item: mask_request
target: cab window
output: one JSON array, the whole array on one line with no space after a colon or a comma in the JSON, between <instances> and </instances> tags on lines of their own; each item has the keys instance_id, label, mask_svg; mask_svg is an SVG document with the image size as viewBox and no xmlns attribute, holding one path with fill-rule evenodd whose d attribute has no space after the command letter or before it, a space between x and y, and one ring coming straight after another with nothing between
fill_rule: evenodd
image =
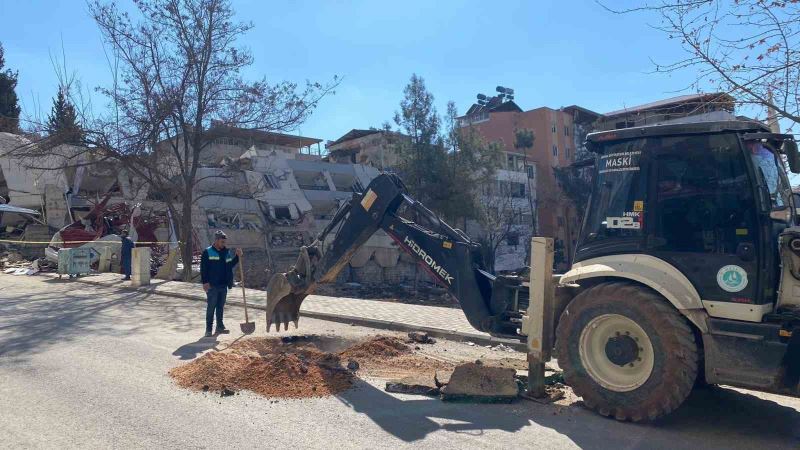
<instances>
[{"instance_id":1,"label":"cab window","mask_svg":"<svg viewBox=\"0 0 800 450\"><path fill-rule=\"evenodd\" d=\"M734 253L739 242L754 240L756 231L755 218L755 203L748 177L745 158L736 136L731 134L697 136L665 137L653 143L655 182L655 236L653 247L666 251L713 253Z\"/></svg>"}]
</instances>

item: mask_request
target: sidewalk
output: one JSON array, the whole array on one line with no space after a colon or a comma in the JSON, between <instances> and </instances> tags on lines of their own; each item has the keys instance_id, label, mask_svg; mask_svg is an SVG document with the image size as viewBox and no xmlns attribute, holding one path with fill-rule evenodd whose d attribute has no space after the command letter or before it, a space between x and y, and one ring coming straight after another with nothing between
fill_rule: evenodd
<instances>
[{"instance_id":1,"label":"sidewalk","mask_svg":"<svg viewBox=\"0 0 800 450\"><path fill-rule=\"evenodd\" d=\"M431 336L486 345L502 343L524 351L524 343L492 337L488 334L480 332L471 327L461 309L387 302L383 301L324 296L320 295L309 295L304 301L301 308L301 316L397 331L427 331ZM121 280L121 275L106 273L83 276L73 280L84 283L113 288L137 290L160 295L176 297L205 302L205 294L199 284L175 281L151 280L151 285L138 288L130 287L130 282ZM253 289L246 289L248 308L261 311L265 309L266 301L265 291ZM241 287L236 287L228 292L227 303L232 305L243 306ZM265 319L260 312L254 311L252 316L258 323L259 330L263 330ZM44 276L58 276L46 272Z\"/></svg>"}]
</instances>

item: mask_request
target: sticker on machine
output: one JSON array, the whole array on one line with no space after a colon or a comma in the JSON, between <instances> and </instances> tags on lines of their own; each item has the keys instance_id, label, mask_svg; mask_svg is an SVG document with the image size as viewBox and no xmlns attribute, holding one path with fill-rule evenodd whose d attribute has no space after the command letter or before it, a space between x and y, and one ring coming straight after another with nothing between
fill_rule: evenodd
<instances>
[{"instance_id":1,"label":"sticker on machine","mask_svg":"<svg viewBox=\"0 0 800 450\"><path fill-rule=\"evenodd\" d=\"M360 202L363 208L368 212L374 202L377 198L377 194L370 189L364 194L364 196Z\"/></svg>"},{"instance_id":2,"label":"sticker on machine","mask_svg":"<svg viewBox=\"0 0 800 450\"><path fill-rule=\"evenodd\" d=\"M746 288L748 284L747 272L741 267L737 265L725 265L717 272L717 283L722 289L728 292L739 292Z\"/></svg>"},{"instance_id":3,"label":"sticker on machine","mask_svg":"<svg viewBox=\"0 0 800 450\"><path fill-rule=\"evenodd\" d=\"M629 151L625 152L619 152L600 156L600 163L599 172L600 174L612 172L617 172L636 171L640 170L639 161L641 151Z\"/></svg>"},{"instance_id":4,"label":"sticker on machine","mask_svg":"<svg viewBox=\"0 0 800 450\"><path fill-rule=\"evenodd\" d=\"M605 223L607 229L633 229L637 230L641 229L641 223L639 219L639 213L635 213L636 215L625 213L625 216L621 217L607 217Z\"/></svg>"}]
</instances>

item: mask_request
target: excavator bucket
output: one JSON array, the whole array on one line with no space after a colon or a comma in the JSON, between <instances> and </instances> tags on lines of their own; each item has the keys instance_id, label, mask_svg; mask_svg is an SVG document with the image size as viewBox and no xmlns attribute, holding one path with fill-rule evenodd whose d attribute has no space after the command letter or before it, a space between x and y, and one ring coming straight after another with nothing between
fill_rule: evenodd
<instances>
[{"instance_id":1,"label":"excavator bucket","mask_svg":"<svg viewBox=\"0 0 800 450\"><path fill-rule=\"evenodd\" d=\"M284 325L284 330L288 330L289 322L293 322L296 328L298 327L300 308L302 303L311 287L312 276L312 264L307 247L302 247L296 263L288 272L274 274L270 279L267 286L266 325L267 333L274 322L276 331L280 331L280 326Z\"/></svg>"}]
</instances>

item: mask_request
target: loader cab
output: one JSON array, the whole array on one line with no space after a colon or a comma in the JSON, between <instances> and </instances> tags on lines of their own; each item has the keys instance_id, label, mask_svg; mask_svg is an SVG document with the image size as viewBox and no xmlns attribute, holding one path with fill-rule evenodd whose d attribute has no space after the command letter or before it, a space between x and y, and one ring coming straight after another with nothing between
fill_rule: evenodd
<instances>
[{"instance_id":1,"label":"loader cab","mask_svg":"<svg viewBox=\"0 0 800 450\"><path fill-rule=\"evenodd\" d=\"M740 311L734 305L752 305L746 308L759 320L775 301L778 279L778 233L796 223L795 204L784 168L784 160L788 160L793 170L800 171L796 147L790 136L771 133L758 122L730 121L642 127L589 134L586 146L596 154L593 190L576 248L575 261L621 254L643 254L656 257L675 267L687 277L705 303L722 311Z\"/></svg>"}]
</instances>

